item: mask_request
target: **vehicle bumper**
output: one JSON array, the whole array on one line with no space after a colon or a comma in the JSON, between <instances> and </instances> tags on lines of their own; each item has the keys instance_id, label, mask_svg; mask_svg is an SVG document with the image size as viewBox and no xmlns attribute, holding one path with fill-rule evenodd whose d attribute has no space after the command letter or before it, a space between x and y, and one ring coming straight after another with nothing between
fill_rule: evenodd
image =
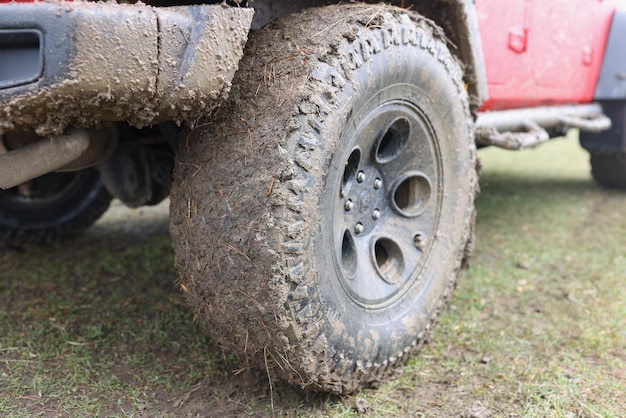
<instances>
[{"instance_id":1,"label":"vehicle bumper","mask_svg":"<svg viewBox=\"0 0 626 418\"><path fill-rule=\"evenodd\" d=\"M242 54L253 15L252 9L217 6L184 6L158 8L142 5L121 5L109 3L13 3L0 5L0 134L7 131L32 129L41 135L58 135L69 125L87 127L98 121L125 121L140 127L167 120L180 121L197 119L222 101L227 93Z\"/></svg>"}]
</instances>

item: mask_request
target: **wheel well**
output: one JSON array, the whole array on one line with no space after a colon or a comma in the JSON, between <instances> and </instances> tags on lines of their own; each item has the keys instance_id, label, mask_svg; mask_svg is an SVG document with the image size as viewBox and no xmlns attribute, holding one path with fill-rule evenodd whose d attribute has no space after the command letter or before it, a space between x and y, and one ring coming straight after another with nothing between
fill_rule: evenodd
<instances>
[{"instance_id":1,"label":"wheel well","mask_svg":"<svg viewBox=\"0 0 626 418\"><path fill-rule=\"evenodd\" d=\"M470 94L472 108L477 108L481 101L487 100L487 91L481 43L476 20L473 0L390 0L389 3L402 8L416 11L421 15L433 21L444 30L450 51L463 62L465 72L464 79ZM277 18L310 7L322 6L339 2L326 0L303 0L296 2L289 0L256 0L250 4L255 9L256 13L253 23L253 29L257 29ZM377 0L365 0L366 3L377 3Z\"/></svg>"}]
</instances>

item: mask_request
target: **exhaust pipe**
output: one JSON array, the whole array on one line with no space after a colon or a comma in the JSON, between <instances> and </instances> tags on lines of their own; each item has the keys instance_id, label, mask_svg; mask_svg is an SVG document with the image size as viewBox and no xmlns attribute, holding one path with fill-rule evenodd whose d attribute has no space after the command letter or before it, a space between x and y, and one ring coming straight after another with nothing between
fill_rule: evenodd
<instances>
[{"instance_id":1,"label":"exhaust pipe","mask_svg":"<svg viewBox=\"0 0 626 418\"><path fill-rule=\"evenodd\" d=\"M50 140L40 140L24 147L3 153L0 150L0 188L5 189L11 188L53 171L57 170L78 159L89 148L90 136L86 129L70 129L67 134L58 136Z\"/></svg>"}]
</instances>

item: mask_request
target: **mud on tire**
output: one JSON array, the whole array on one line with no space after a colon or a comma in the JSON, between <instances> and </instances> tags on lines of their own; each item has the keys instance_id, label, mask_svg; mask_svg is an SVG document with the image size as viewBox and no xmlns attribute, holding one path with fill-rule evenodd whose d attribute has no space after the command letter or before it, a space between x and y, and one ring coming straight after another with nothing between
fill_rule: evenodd
<instances>
[{"instance_id":1,"label":"mud on tire","mask_svg":"<svg viewBox=\"0 0 626 418\"><path fill-rule=\"evenodd\" d=\"M208 125L195 129L181 144L175 171L171 209L171 231L183 287L199 319L220 342L243 361L282 376L298 386L338 393L352 392L390 377L401 363L427 339L433 323L455 283L472 234L476 180L472 124L460 66L447 49L444 36L428 20L393 7L353 5L314 9L279 21L253 35L233 85L230 99Z\"/></svg>"}]
</instances>

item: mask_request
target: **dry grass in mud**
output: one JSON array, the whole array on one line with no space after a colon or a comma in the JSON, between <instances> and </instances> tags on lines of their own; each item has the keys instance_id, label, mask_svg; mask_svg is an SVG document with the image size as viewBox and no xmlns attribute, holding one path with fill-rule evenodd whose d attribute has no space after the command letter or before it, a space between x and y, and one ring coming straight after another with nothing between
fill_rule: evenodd
<instances>
[{"instance_id":1,"label":"dry grass in mud","mask_svg":"<svg viewBox=\"0 0 626 418\"><path fill-rule=\"evenodd\" d=\"M232 362L195 323L175 283L177 279L167 229L167 207L130 211L116 206L85 236L59 245L0 253L0 416L272 416L390 417L401 416L446 417L619 417L626 408L626 194L598 189L589 178L586 154L572 140L557 140L537 150L516 153L494 150L480 151L484 164L478 207L477 248L473 259L435 330L434 340L404 368L402 376L376 389L345 397L304 394L279 383L270 388L264 371L256 374Z\"/></svg>"}]
</instances>

